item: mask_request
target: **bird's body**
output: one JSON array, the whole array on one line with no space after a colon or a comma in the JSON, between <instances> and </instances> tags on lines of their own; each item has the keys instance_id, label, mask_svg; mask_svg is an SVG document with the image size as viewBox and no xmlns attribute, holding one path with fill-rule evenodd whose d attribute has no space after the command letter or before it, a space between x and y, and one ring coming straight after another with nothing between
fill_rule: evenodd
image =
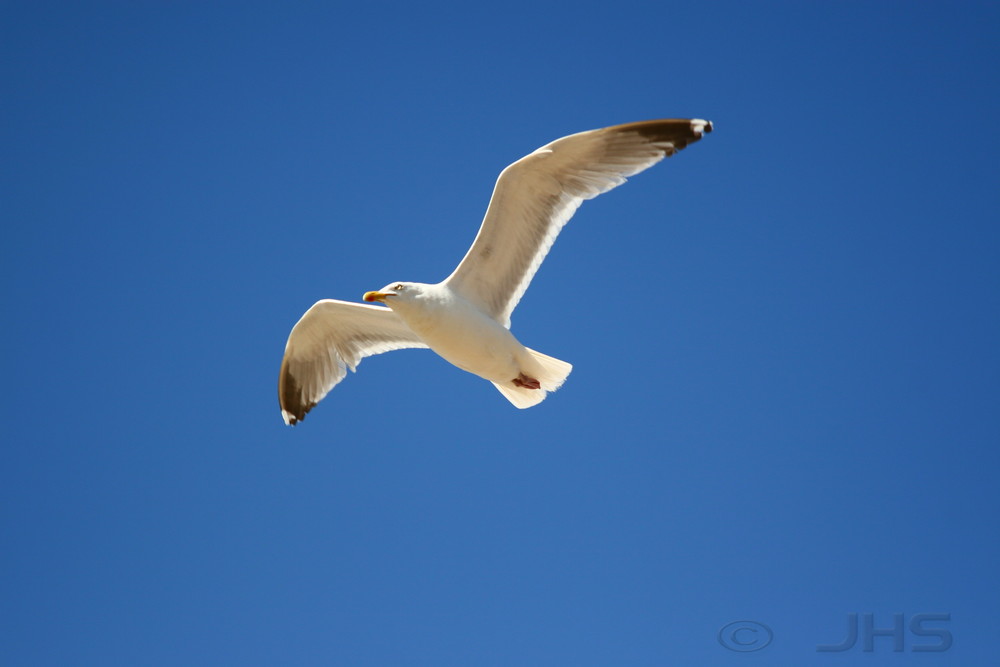
<instances>
[{"instance_id":1,"label":"bird's body","mask_svg":"<svg viewBox=\"0 0 1000 667\"><path fill-rule=\"evenodd\" d=\"M365 300L383 300L426 346L457 367L490 381L517 407L529 407L543 400L547 392L558 388L572 369L572 365L541 354L522 345L510 330L454 289L446 282L431 285L418 283L394 283L379 291L366 293Z\"/></svg>"},{"instance_id":2,"label":"bird's body","mask_svg":"<svg viewBox=\"0 0 1000 667\"><path fill-rule=\"evenodd\" d=\"M279 380L279 398L285 423L295 424L364 357L394 349L428 347L459 368L489 380L513 404L521 409L538 403L562 384L572 369L570 364L527 348L510 332L510 315L559 232L583 200L599 195L712 131L711 123L701 120L663 120L628 124L567 136L541 148L509 166L500 175L480 231L464 259L450 276L438 284L398 282L364 295L365 301L384 303L388 308L331 300L316 302L294 327L287 342Z\"/></svg>"},{"instance_id":3,"label":"bird's body","mask_svg":"<svg viewBox=\"0 0 1000 667\"><path fill-rule=\"evenodd\" d=\"M411 300L385 299L392 309L429 348L457 367L492 381L500 381L519 376L519 359L525 349L509 330L444 284L420 285L407 283L407 290L419 291L419 296Z\"/></svg>"}]
</instances>

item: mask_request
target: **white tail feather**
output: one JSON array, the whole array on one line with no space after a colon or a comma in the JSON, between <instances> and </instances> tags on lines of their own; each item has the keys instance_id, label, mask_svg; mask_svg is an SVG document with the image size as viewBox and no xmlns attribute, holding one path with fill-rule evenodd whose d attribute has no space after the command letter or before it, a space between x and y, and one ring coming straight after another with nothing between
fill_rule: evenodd
<instances>
[{"instance_id":1,"label":"white tail feather","mask_svg":"<svg viewBox=\"0 0 1000 667\"><path fill-rule=\"evenodd\" d=\"M530 356L522 371L526 375L538 380L541 386L539 389L530 389L515 385L513 379L503 383L493 382L494 386L514 405L521 410L538 404L546 398L548 392L557 390L564 382L572 370L572 365L568 363L543 354L528 348Z\"/></svg>"}]
</instances>

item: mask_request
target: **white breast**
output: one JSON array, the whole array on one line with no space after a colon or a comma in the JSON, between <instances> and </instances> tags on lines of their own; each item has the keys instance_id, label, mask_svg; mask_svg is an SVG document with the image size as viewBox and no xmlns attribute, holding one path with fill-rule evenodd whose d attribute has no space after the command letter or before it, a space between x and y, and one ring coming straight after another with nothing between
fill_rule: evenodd
<instances>
[{"instance_id":1,"label":"white breast","mask_svg":"<svg viewBox=\"0 0 1000 667\"><path fill-rule=\"evenodd\" d=\"M391 303L393 308L412 330L420 336L429 347L449 362L462 369L494 382L505 382L519 375L518 359L526 354L525 349L508 330L491 317L443 285L434 285L435 290L426 298L404 303Z\"/></svg>"}]
</instances>

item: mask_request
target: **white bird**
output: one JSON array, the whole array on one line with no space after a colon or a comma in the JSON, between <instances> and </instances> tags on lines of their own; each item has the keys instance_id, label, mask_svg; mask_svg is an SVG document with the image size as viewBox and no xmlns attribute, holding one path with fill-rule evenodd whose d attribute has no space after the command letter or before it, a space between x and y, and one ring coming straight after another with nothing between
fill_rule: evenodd
<instances>
[{"instance_id":1,"label":"white bird","mask_svg":"<svg viewBox=\"0 0 1000 667\"><path fill-rule=\"evenodd\" d=\"M366 357L401 348L430 348L455 366L491 381L504 396L519 409L536 405L563 383L573 366L523 346L510 331L510 316L558 234L582 202L602 194L712 131L712 123L698 119L670 119L630 123L570 135L549 143L505 168L500 174L481 227L469 251L451 275L437 285L398 281L364 295L364 301L385 303L386 307L324 299L312 306L294 326L287 341L279 377L279 401L284 423L294 425Z\"/></svg>"}]
</instances>

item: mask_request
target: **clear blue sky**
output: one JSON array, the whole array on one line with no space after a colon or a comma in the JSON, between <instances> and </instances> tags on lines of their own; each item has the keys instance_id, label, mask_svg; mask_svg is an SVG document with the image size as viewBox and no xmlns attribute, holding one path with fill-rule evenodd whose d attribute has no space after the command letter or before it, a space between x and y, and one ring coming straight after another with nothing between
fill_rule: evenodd
<instances>
[{"instance_id":1,"label":"clear blue sky","mask_svg":"<svg viewBox=\"0 0 1000 667\"><path fill-rule=\"evenodd\" d=\"M1000 10L995 3L722 3L303 3L4 2L0 7L3 378L0 477L0 663L12 665L855 665L987 665L997 661L1000 470L1000 132ZM393 280L437 281L449 273L471 243L499 169L544 143L572 132L657 117L704 117L716 123L712 136L581 209L556 244L513 318L523 343L575 364L567 385L535 409L516 411L488 384L421 350L369 358L294 430L282 424L275 392L286 334L302 313L319 298L354 299ZM902 614L903 653L886 636L835 654L816 650L844 639L850 613L886 629ZM767 634L760 625L719 631L735 620L767 625L773 641L756 652L736 652Z\"/></svg>"}]
</instances>

